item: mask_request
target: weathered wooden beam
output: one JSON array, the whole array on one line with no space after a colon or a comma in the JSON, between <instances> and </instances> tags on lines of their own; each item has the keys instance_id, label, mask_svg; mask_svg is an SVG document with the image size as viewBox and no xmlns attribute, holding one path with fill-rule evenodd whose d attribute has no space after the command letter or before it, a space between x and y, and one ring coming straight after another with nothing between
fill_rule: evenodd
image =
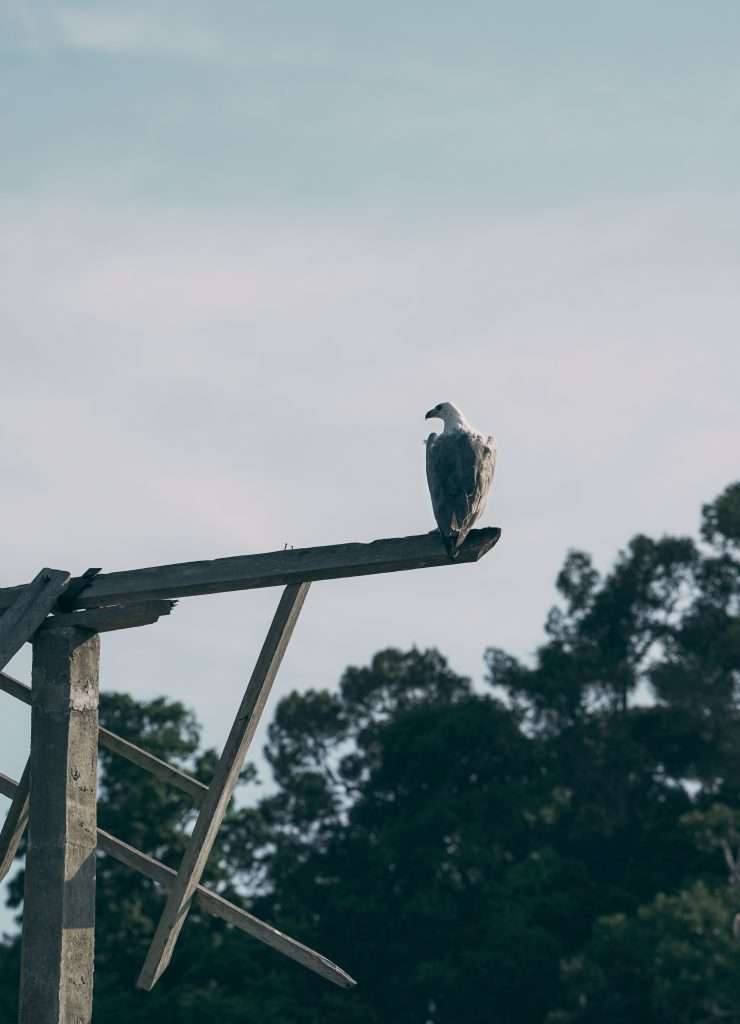
<instances>
[{"instance_id":1,"label":"weathered wooden beam","mask_svg":"<svg viewBox=\"0 0 740 1024\"><path fill-rule=\"evenodd\" d=\"M194 896L204 911L219 918L259 940L341 987L350 988L357 984L349 975L327 958L283 933L215 893L199 885ZM169 890L177 874L173 869L98 828L98 845L99 849ZM12 799L18 791L18 783L0 772L0 793Z\"/></svg>"},{"instance_id":2,"label":"weathered wooden beam","mask_svg":"<svg viewBox=\"0 0 740 1024\"><path fill-rule=\"evenodd\" d=\"M201 805L208 791L208 787L192 776L174 767L138 746L102 727L99 731L100 745L135 764L166 783L187 794L197 806Z\"/></svg>"},{"instance_id":3,"label":"weathered wooden beam","mask_svg":"<svg viewBox=\"0 0 740 1024\"><path fill-rule=\"evenodd\" d=\"M195 892L195 899L204 911L225 921L341 987L350 988L356 984L353 978L327 958L199 884ZM169 890L175 882L176 872L167 866L100 830L99 841L101 849Z\"/></svg>"},{"instance_id":4,"label":"weathered wooden beam","mask_svg":"<svg viewBox=\"0 0 740 1024\"><path fill-rule=\"evenodd\" d=\"M307 594L310 583L290 584L283 593L209 787L162 914L137 983L139 987L150 991L168 965L225 814L250 744Z\"/></svg>"},{"instance_id":5,"label":"weathered wooden beam","mask_svg":"<svg viewBox=\"0 0 740 1024\"><path fill-rule=\"evenodd\" d=\"M169 615L177 602L173 600L165 600L159 599L140 603L96 608L68 613L60 613L49 616L41 625L40 629L52 629L61 626L70 626L88 629L97 632L110 631L142 626L155 623L160 617Z\"/></svg>"},{"instance_id":6,"label":"weathered wooden beam","mask_svg":"<svg viewBox=\"0 0 740 1024\"><path fill-rule=\"evenodd\" d=\"M0 672L0 690L28 705L31 706L32 702L32 692L30 687L4 672Z\"/></svg>"},{"instance_id":7,"label":"weathered wooden beam","mask_svg":"<svg viewBox=\"0 0 740 1024\"><path fill-rule=\"evenodd\" d=\"M172 766L133 743L100 726L99 731L99 741L100 745L135 764L154 775L162 781L184 792L199 806L208 790L207 786L193 777ZM0 690L12 696L26 704L31 705L31 688L5 673L0 673Z\"/></svg>"},{"instance_id":8,"label":"weathered wooden beam","mask_svg":"<svg viewBox=\"0 0 740 1024\"><path fill-rule=\"evenodd\" d=\"M93 961L94 950L97 771L99 637L84 630L60 628L33 638L33 699L31 733L31 783L29 825L29 846L25 875L19 1023L25 1024L90 1024L92 1017Z\"/></svg>"},{"instance_id":9,"label":"weathered wooden beam","mask_svg":"<svg viewBox=\"0 0 740 1024\"><path fill-rule=\"evenodd\" d=\"M0 833L0 880L4 879L11 867L19 846L28 821L30 781L30 759L26 765L19 784L13 796L11 805Z\"/></svg>"},{"instance_id":10,"label":"weathered wooden beam","mask_svg":"<svg viewBox=\"0 0 740 1024\"><path fill-rule=\"evenodd\" d=\"M401 538L379 540L366 544L357 543L288 550L145 568L97 575L74 601L77 609L138 602L153 598L173 598L292 584L302 582L477 562L498 542L501 530L495 527L471 531L455 559L450 559L438 532ZM23 587L0 588L0 609L8 607Z\"/></svg>"},{"instance_id":11,"label":"weathered wooden beam","mask_svg":"<svg viewBox=\"0 0 740 1024\"><path fill-rule=\"evenodd\" d=\"M44 620L69 582L70 574L63 571L44 568L37 575L33 581L15 593L14 599L0 619L0 669L2 669L31 637Z\"/></svg>"},{"instance_id":12,"label":"weathered wooden beam","mask_svg":"<svg viewBox=\"0 0 740 1024\"><path fill-rule=\"evenodd\" d=\"M20 783L12 779L8 776L1 772L0 773L0 795L4 796L12 801L17 793Z\"/></svg>"},{"instance_id":13,"label":"weathered wooden beam","mask_svg":"<svg viewBox=\"0 0 740 1024\"><path fill-rule=\"evenodd\" d=\"M217 894L199 884L195 894L195 899L204 911L223 920L341 987L350 988L357 984L349 975L326 957L293 939ZM98 828L98 848L127 866L141 873L166 889L170 888L176 876L173 869L102 830ZM18 791L19 784L0 772L0 794L12 799Z\"/></svg>"}]
</instances>

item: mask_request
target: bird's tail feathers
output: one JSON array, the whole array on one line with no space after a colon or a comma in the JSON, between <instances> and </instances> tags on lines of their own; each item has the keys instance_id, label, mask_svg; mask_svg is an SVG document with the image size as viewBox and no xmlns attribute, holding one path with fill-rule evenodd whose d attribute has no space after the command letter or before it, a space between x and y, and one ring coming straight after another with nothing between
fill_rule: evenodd
<instances>
[{"instance_id":1,"label":"bird's tail feathers","mask_svg":"<svg viewBox=\"0 0 740 1024\"><path fill-rule=\"evenodd\" d=\"M459 549L464 540L464 536L457 531L447 533L441 535L449 557L454 560L459 553Z\"/></svg>"}]
</instances>

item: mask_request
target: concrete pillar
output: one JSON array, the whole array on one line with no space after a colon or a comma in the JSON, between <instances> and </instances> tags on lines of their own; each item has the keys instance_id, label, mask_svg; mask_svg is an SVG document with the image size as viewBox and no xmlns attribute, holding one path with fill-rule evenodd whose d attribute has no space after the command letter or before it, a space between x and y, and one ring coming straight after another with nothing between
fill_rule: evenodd
<instances>
[{"instance_id":1,"label":"concrete pillar","mask_svg":"<svg viewBox=\"0 0 740 1024\"><path fill-rule=\"evenodd\" d=\"M29 846L25 878L19 1024L90 1024L92 1017L93 961L94 950L99 652L99 635L74 627L39 630L33 644L30 813L29 820Z\"/></svg>"}]
</instances>

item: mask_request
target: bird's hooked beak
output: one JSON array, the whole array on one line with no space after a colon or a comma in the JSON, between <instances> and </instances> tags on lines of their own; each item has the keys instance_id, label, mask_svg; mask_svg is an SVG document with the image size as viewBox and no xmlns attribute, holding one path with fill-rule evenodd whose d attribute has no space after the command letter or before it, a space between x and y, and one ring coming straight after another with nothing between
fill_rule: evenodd
<instances>
[{"instance_id":1,"label":"bird's hooked beak","mask_svg":"<svg viewBox=\"0 0 740 1024\"><path fill-rule=\"evenodd\" d=\"M432 409L425 414L425 420L435 418L435 411L436 410Z\"/></svg>"}]
</instances>

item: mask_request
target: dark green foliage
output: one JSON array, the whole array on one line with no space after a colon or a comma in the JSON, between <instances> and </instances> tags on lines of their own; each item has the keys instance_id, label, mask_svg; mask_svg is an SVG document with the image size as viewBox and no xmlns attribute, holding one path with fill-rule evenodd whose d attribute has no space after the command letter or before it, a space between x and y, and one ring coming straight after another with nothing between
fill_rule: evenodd
<instances>
[{"instance_id":1,"label":"dark green foliage","mask_svg":"<svg viewBox=\"0 0 740 1024\"><path fill-rule=\"evenodd\" d=\"M709 543L721 548L736 548L740 547L740 481L729 486L714 502L703 507L702 536Z\"/></svg>"},{"instance_id":2,"label":"dark green foliage","mask_svg":"<svg viewBox=\"0 0 740 1024\"><path fill-rule=\"evenodd\" d=\"M658 894L648 905L640 907L634 915L617 914L599 919L583 952L563 965L565 1008L549 1015L548 1024L630 1024L647 1021L659 1024L703 1024L708 1021L740 1022L740 973L738 969L738 946L730 927L737 903L724 890L711 890L700 880L671 895Z\"/></svg>"},{"instance_id":3,"label":"dark green foliage","mask_svg":"<svg viewBox=\"0 0 740 1024\"><path fill-rule=\"evenodd\" d=\"M740 903L740 487L734 484L703 510L702 539L634 537L604 577L583 552L570 552L556 582L561 601L548 617L545 641L528 665L495 648L485 652L490 691L480 693L435 651L381 651L367 667L346 669L338 690L292 693L276 706L265 753L275 782L255 805L231 808L209 867L208 884L336 960L361 982L356 991L346 993L193 909L168 972L150 995L132 989L163 901L156 887L104 857L100 861L95 1023L188 1024L213 1019L226 1024L642 1024L740 1022L740 949L730 926ZM175 866L193 813L187 799L125 762L103 755L100 812L102 826ZM197 724L181 705L165 701L141 703L116 695L105 697L100 711L105 724L207 780L214 752L200 753ZM19 950L15 942L0 947L0 1021L13 1021Z\"/></svg>"}]
</instances>

